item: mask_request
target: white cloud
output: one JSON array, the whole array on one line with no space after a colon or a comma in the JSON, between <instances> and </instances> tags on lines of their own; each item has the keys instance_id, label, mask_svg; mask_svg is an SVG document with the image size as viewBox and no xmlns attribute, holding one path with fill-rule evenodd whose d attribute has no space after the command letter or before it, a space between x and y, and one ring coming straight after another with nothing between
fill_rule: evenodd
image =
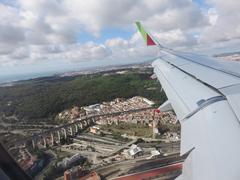
<instances>
[{"instance_id":1,"label":"white cloud","mask_svg":"<svg viewBox=\"0 0 240 180\"><path fill-rule=\"evenodd\" d=\"M209 19L209 23L213 26L215 25L218 19L218 15L216 9L215 8L211 8L209 9L207 14Z\"/></svg>"},{"instance_id":2,"label":"white cloud","mask_svg":"<svg viewBox=\"0 0 240 180\"><path fill-rule=\"evenodd\" d=\"M128 31L132 31L134 22L138 20L142 21L148 30L159 39L162 44L171 47L187 47L220 40L224 40L239 37L240 33L240 27L238 23L240 19L239 9L240 3L234 0L225 1L221 0L208 0L213 7L205 12L190 0L113 0L90 0L86 1L74 0L17 0L15 6L5 5L0 3L1 18L0 27L0 65L12 65L24 63L33 63L41 61L56 61L59 59L63 59L67 61L77 61L110 59L114 61L126 59L142 59L152 57L156 54L156 48L146 48L138 33L133 34L130 39L125 39L118 37L108 39L100 45L89 41L83 44L78 40L87 32L97 37L101 37L101 31L107 28L120 28Z\"/></svg>"},{"instance_id":3,"label":"white cloud","mask_svg":"<svg viewBox=\"0 0 240 180\"><path fill-rule=\"evenodd\" d=\"M159 41L159 42L165 46L174 48L179 47L183 47L196 45L197 44L197 40L195 36L193 36L190 32L186 32L182 30L178 29L177 29L169 31L160 33L155 33L154 35Z\"/></svg>"},{"instance_id":4,"label":"white cloud","mask_svg":"<svg viewBox=\"0 0 240 180\"><path fill-rule=\"evenodd\" d=\"M240 33L239 29L240 27L239 23L240 19L240 1L232 0L224 1L226 0L208 0L209 4L213 6L215 8L211 8L208 12L209 20L211 24L211 25L202 30L204 31L203 32L200 37L199 42L202 43L208 43L220 41L226 41L234 39L240 37Z\"/></svg>"},{"instance_id":5,"label":"white cloud","mask_svg":"<svg viewBox=\"0 0 240 180\"><path fill-rule=\"evenodd\" d=\"M106 58L111 55L111 51L108 49L103 45L99 45L92 42L90 42L83 45L76 44L68 48L68 50L61 53L59 57L65 59L72 60L70 61L92 60L96 60L94 59L100 60Z\"/></svg>"}]
</instances>

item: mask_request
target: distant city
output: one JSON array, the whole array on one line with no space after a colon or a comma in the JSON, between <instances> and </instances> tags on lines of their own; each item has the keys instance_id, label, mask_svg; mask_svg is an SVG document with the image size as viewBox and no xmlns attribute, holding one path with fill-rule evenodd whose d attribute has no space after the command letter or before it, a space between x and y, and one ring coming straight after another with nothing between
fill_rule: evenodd
<instances>
[{"instance_id":1,"label":"distant city","mask_svg":"<svg viewBox=\"0 0 240 180\"><path fill-rule=\"evenodd\" d=\"M62 76L60 77L69 76L74 76L82 74L90 74L103 71L107 71L112 70L124 68L137 68L142 66L143 65L150 66L152 61L152 60L140 63L138 62L130 64L118 65L107 66L99 67L83 68L82 70L74 71L68 71L66 72L62 70L61 72L54 71L44 72L35 73L23 74L11 74L3 76L0 76L0 86L9 86L13 84L11 83L18 81L25 80L42 77L53 76ZM229 52L231 53L226 53L214 55L214 57L216 57L222 59L236 61L240 61L240 52Z\"/></svg>"},{"instance_id":2,"label":"distant city","mask_svg":"<svg viewBox=\"0 0 240 180\"><path fill-rule=\"evenodd\" d=\"M120 69L131 68L137 68L145 66L150 66L150 62L152 61L145 61L147 62L130 64L123 65L105 66L101 67L83 68L77 71L70 71L64 72L66 71L58 72L57 71L53 72L52 71L46 72L33 73L25 74L15 74L0 76L0 87L3 86L10 86L14 84L16 82L26 80L43 77L56 76L62 77L69 76L75 76L85 74L91 74L99 72L114 70Z\"/></svg>"}]
</instances>

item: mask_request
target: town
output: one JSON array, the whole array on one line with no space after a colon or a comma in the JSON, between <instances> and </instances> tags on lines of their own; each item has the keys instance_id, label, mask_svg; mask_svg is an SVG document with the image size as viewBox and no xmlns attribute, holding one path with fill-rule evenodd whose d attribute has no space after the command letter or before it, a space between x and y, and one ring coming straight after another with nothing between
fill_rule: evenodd
<instances>
[{"instance_id":1,"label":"town","mask_svg":"<svg viewBox=\"0 0 240 180\"><path fill-rule=\"evenodd\" d=\"M28 135L14 141L7 143L9 150L14 156L24 170L37 179L47 179L56 178L60 179L89 178L95 177L95 179L118 179L129 174L147 172L157 168L159 171L154 172L157 178L163 167L161 166L171 165L173 170L164 172L163 176L170 177L176 177L181 171L181 163L183 159L179 156L180 142L180 125L173 112L159 112L153 101L143 97L136 96L129 99L117 98L109 102L104 102L82 107L75 106L71 108L58 113L55 119L61 123L58 125L53 125L19 126L19 129L23 134L27 132ZM7 139L7 134L5 131L5 136ZM148 166L144 167L147 162ZM18 128L14 127L15 131Z\"/></svg>"}]
</instances>

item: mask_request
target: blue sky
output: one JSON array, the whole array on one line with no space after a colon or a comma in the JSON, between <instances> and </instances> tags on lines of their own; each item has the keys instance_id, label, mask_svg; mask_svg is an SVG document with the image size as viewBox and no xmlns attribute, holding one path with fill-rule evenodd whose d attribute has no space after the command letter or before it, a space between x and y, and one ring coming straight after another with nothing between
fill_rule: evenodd
<instances>
[{"instance_id":1,"label":"blue sky","mask_svg":"<svg viewBox=\"0 0 240 180\"><path fill-rule=\"evenodd\" d=\"M208 3L204 0L193 0L193 2L197 4L200 8L209 8L210 7L209 3Z\"/></svg>"},{"instance_id":2,"label":"blue sky","mask_svg":"<svg viewBox=\"0 0 240 180\"><path fill-rule=\"evenodd\" d=\"M240 37L240 33L238 23L240 20L240 2L232 0L227 2L222 0L210 0L206 1L196 0L191 1L189 0L171 0L167 1L159 0L115 0L114 3L110 0L90 0L86 1L72 0L15 0L0 0L0 16L1 20L0 25L0 77L18 74L67 71L81 69L88 67L105 66L116 64L125 64L144 60L152 58L156 56L156 48L152 47L146 47L134 26L134 22L138 20L142 21L145 27L163 44L169 47L185 50L199 50L202 52L217 52L215 48L228 51L235 50L238 43L236 40Z\"/></svg>"}]
</instances>

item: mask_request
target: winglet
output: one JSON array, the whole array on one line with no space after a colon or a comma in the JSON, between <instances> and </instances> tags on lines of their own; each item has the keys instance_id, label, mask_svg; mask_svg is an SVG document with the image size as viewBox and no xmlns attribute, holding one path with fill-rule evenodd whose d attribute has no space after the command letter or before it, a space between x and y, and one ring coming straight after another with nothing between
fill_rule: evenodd
<instances>
[{"instance_id":1,"label":"winglet","mask_svg":"<svg viewBox=\"0 0 240 180\"><path fill-rule=\"evenodd\" d=\"M150 34L146 32L140 22L136 22L136 27L137 25L138 30L141 34L147 45L148 46L153 46L158 44L152 39L153 38L149 35Z\"/></svg>"}]
</instances>

